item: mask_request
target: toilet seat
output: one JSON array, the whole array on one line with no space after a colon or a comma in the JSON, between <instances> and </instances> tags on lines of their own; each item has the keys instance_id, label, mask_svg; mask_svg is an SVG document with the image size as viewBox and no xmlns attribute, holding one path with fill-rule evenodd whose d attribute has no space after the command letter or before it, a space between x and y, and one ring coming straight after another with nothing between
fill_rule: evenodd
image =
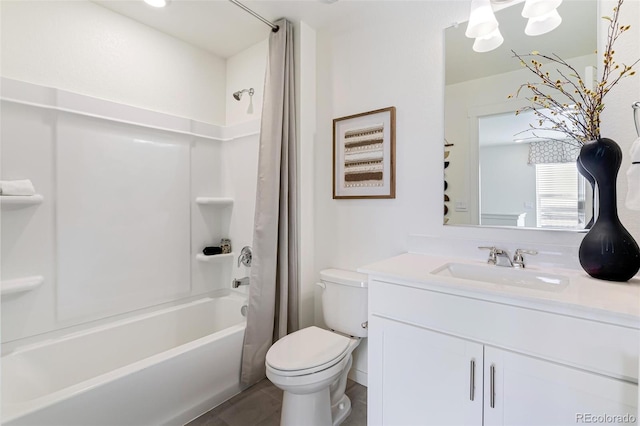
<instances>
[{"instance_id":1,"label":"toilet seat","mask_svg":"<svg viewBox=\"0 0 640 426\"><path fill-rule=\"evenodd\" d=\"M266 356L266 364L275 373L282 376L299 376L311 374L327 369L341 361L351 351L352 339L317 327L311 326L288 335L277 341L269 350Z\"/></svg>"}]
</instances>

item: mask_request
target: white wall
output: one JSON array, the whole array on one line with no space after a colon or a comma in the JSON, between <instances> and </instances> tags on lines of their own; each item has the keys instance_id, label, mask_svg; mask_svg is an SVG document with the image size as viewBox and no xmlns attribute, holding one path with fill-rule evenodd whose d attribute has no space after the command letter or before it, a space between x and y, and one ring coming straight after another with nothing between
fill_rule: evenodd
<instances>
[{"instance_id":1,"label":"white wall","mask_svg":"<svg viewBox=\"0 0 640 426\"><path fill-rule=\"evenodd\" d=\"M336 27L318 31L318 124L315 159L315 203L317 213L315 223L316 271L330 266L350 269L413 249L408 240L410 235L434 235L441 247L459 240L479 239L507 245L525 247L543 243L577 245L582 236L572 233L531 230L485 229L442 225L442 161L444 130L443 106L444 102L443 29L452 23L466 21L468 14L468 2L397 2L382 4L363 13L360 26ZM332 118L396 105L397 111L397 195L395 200L333 200L331 188L332 146ZM609 96L604 117L603 133L618 141L626 154L635 137L630 106L640 95L640 80L637 75L622 82ZM622 12L624 21L633 25L617 50L627 63L639 56L640 2L626 1ZM640 224L636 213L627 211L619 202L621 219L636 239L640 241ZM629 162L627 155L623 167Z\"/></svg>"},{"instance_id":2,"label":"white wall","mask_svg":"<svg viewBox=\"0 0 640 426\"><path fill-rule=\"evenodd\" d=\"M301 328L315 324L315 283L320 281L315 269L315 236L314 222L316 213L314 191L314 151L316 139L317 99L316 87L317 77L317 46L316 31L304 22L300 22L294 27L295 41L294 45L296 60L296 86L298 109L297 123L298 127L298 154L299 158L298 179L298 199L300 208L298 216L299 244L300 309L299 324Z\"/></svg>"},{"instance_id":3,"label":"white wall","mask_svg":"<svg viewBox=\"0 0 640 426\"><path fill-rule=\"evenodd\" d=\"M225 125L225 60L88 1L2 1L1 6L1 76L65 90L214 124Z\"/></svg>"},{"instance_id":4,"label":"white wall","mask_svg":"<svg viewBox=\"0 0 640 426\"><path fill-rule=\"evenodd\" d=\"M315 161L315 201L317 214L315 223L316 243L316 268L335 267L353 269L366 263L406 251L408 234L427 231L429 205L439 213L439 223L442 214L442 88L436 83L442 67L435 58L441 57L441 23L450 21L439 12L451 7L439 2L389 2L364 15L359 26L318 31L318 121ZM396 138L396 200L332 200L332 119L389 106L397 107ZM467 4L458 6L460 10L468 10ZM430 198L437 193L437 202Z\"/></svg>"}]
</instances>

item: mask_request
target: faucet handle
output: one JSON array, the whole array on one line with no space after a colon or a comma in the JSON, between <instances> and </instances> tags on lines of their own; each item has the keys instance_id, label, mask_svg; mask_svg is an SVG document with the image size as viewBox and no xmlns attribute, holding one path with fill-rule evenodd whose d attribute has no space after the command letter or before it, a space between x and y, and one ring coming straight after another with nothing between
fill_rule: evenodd
<instances>
[{"instance_id":1,"label":"faucet handle","mask_svg":"<svg viewBox=\"0 0 640 426\"><path fill-rule=\"evenodd\" d=\"M518 254L524 254L537 255L539 251L533 250L519 249L518 247L515 252L516 256Z\"/></svg>"},{"instance_id":2,"label":"faucet handle","mask_svg":"<svg viewBox=\"0 0 640 426\"><path fill-rule=\"evenodd\" d=\"M478 249L487 250L489 250L489 257L487 261L487 263L494 265L497 263L496 254L497 256L499 248L498 250L495 246L479 246Z\"/></svg>"},{"instance_id":3,"label":"faucet handle","mask_svg":"<svg viewBox=\"0 0 640 426\"><path fill-rule=\"evenodd\" d=\"M238 266L239 268L241 264L247 267L251 267L252 261L252 250L250 246L245 246L241 251L241 252L238 258Z\"/></svg>"},{"instance_id":4,"label":"faucet handle","mask_svg":"<svg viewBox=\"0 0 640 426\"><path fill-rule=\"evenodd\" d=\"M515 252L513 261L514 267L519 268L523 268L525 267L523 254L536 255L538 254L538 251L534 250L529 250L521 249L517 248Z\"/></svg>"}]
</instances>

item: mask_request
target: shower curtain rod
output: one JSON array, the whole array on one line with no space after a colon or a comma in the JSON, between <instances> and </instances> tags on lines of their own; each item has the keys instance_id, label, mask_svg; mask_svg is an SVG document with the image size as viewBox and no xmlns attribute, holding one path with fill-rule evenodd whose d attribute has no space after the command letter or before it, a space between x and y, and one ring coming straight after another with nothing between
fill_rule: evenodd
<instances>
[{"instance_id":1,"label":"shower curtain rod","mask_svg":"<svg viewBox=\"0 0 640 426\"><path fill-rule=\"evenodd\" d=\"M271 27L273 32L278 32L279 28L279 26L272 23L261 16L246 6L240 3L239 1L235 0L229 0L229 1L255 17L267 25Z\"/></svg>"}]
</instances>

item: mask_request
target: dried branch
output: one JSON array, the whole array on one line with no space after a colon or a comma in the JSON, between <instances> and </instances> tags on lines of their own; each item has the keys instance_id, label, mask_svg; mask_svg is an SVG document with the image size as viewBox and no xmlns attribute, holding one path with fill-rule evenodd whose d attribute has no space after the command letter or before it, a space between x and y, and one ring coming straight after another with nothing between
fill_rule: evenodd
<instances>
[{"instance_id":1,"label":"dried branch","mask_svg":"<svg viewBox=\"0 0 640 426\"><path fill-rule=\"evenodd\" d=\"M630 65L618 64L614 59L614 44L621 35L630 29L630 25L619 25L620 10L624 0L618 0L618 5L614 7L612 17L606 16L602 18L609 21L606 46L603 56L603 65L600 80L594 83L594 88L589 88L580 74L572 65L555 54L547 55L535 51L528 54L519 54L512 50L513 56L518 59L523 66L538 77L539 81L533 83L529 82L520 86L514 95L510 95L509 98L520 96L523 89L527 89L531 95L525 98L531 104L517 111L516 114L525 111L533 111L537 118L539 125L530 127L540 130L552 130L563 133L570 138L582 143L600 138L600 116L605 107L604 98L622 79L635 75L634 67L639 63L640 59ZM550 67L555 69L553 76L546 69Z\"/></svg>"}]
</instances>

